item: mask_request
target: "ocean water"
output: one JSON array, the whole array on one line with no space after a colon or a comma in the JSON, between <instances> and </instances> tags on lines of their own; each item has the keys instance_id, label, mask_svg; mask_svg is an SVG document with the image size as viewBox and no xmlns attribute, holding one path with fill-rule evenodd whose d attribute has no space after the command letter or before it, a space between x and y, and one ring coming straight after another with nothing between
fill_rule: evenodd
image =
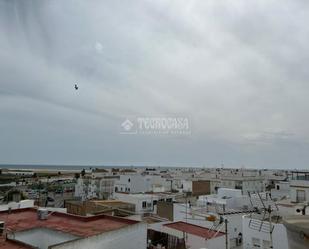
<instances>
[{"instance_id":1,"label":"ocean water","mask_svg":"<svg viewBox=\"0 0 309 249\"><path fill-rule=\"evenodd\" d=\"M78 170L96 168L130 168L133 166L107 166L87 165L51 165L43 164L45 165L29 164L0 164L0 168L13 169L36 169L41 170L45 169L54 170Z\"/></svg>"}]
</instances>

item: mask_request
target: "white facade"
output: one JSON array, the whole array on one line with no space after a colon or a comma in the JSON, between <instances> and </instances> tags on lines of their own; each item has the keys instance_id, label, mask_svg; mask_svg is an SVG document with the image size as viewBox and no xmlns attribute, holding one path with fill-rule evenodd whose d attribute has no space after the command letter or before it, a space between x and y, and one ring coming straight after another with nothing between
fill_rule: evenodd
<instances>
[{"instance_id":1,"label":"white facade","mask_svg":"<svg viewBox=\"0 0 309 249\"><path fill-rule=\"evenodd\" d=\"M182 191L185 192L192 192L192 180L183 180L181 181Z\"/></svg>"},{"instance_id":2,"label":"white facade","mask_svg":"<svg viewBox=\"0 0 309 249\"><path fill-rule=\"evenodd\" d=\"M169 182L165 179L158 175L148 175L144 176L142 175L137 174L133 175L120 175L120 179L115 181L115 189L114 187L115 192L137 193L154 192L154 190L163 192L172 190L171 189L171 183Z\"/></svg>"},{"instance_id":3,"label":"white facade","mask_svg":"<svg viewBox=\"0 0 309 249\"><path fill-rule=\"evenodd\" d=\"M145 192L149 192L150 190L150 186L149 181L147 182L145 177L141 175L137 174L133 175L121 175L119 180L116 180L115 183L115 192L137 193Z\"/></svg>"},{"instance_id":4,"label":"white facade","mask_svg":"<svg viewBox=\"0 0 309 249\"><path fill-rule=\"evenodd\" d=\"M261 192L265 191L265 183L263 177L257 176L256 177L250 176L252 177L244 176L245 177L237 176L229 176L220 177L220 176L216 178L214 178L210 179L210 190L211 194L216 194L219 188L222 188L237 189L241 190L243 194L247 195L249 191L250 192Z\"/></svg>"},{"instance_id":5,"label":"white facade","mask_svg":"<svg viewBox=\"0 0 309 249\"><path fill-rule=\"evenodd\" d=\"M82 199L83 201L86 200L86 184L85 186L83 179L78 177L77 182L75 185L75 189L74 196Z\"/></svg>"},{"instance_id":6,"label":"white facade","mask_svg":"<svg viewBox=\"0 0 309 249\"><path fill-rule=\"evenodd\" d=\"M270 234L265 232L260 232L249 227L250 217L246 216L243 216L243 249L271 249L270 247L271 243ZM288 245L287 234L286 229L283 224L279 223L280 224L272 224L274 225L274 229L272 235L273 245L273 249L289 249ZM268 224L268 221L264 223Z\"/></svg>"},{"instance_id":7,"label":"white facade","mask_svg":"<svg viewBox=\"0 0 309 249\"><path fill-rule=\"evenodd\" d=\"M79 178L78 180L77 178L77 183L75 185L75 189L74 196L80 198L81 198L82 201L84 201L88 199L93 199L98 198L98 194L99 190L98 186L99 184L98 180L94 179L87 179Z\"/></svg>"},{"instance_id":8,"label":"white facade","mask_svg":"<svg viewBox=\"0 0 309 249\"><path fill-rule=\"evenodd\" d=\"M215 207L216 205L221 207L222 208L240 210L247 210L251 207L250 198L246 195L242 195L242 191L237 189L218 188L218 194L216 195L209 195L199 196L199 198L197 202L197 205L201 207L205 207L207 211L208 204Z\"/></svg>"},{"instance_id":9,"label":"white facade","mask_svg":"<svg viewBox=\"0 0 309 249\"><path fill-rule=\"evenodd\" d=\"M154 194L132 194L118 193L114 193L114 198L121 201L130 203L135 205L135 212L138 214L153 212L156 213L156 204L159 200L166 201L170 201L170 202L174 201L175 197L174 195L170 195L166 194L162 195Z\"/></svg>"},{"instance_id":10,"label":"white facade","mask_svg":"<svg viewBox=\"0 0 309 249\"><path fill-rule=\"evenodd\" d=\"M277 200L279 200L285 197L289 197L290 195L290 182L286 182L282 181L275 184L275 188L273 189L271 189L271 193L272 199Z\"/></svg>"},{"instance_id":11,"label":"white facade","mask_svg":"<svg viewBox=\"0 0 309 249\"><path fill-rule=\"evenodd\" d=\"M23 200L19 202L11 202L7 204L0 205L0 211L5 211L9 209L15 210L13 209L29 208L34 207L34 200Z\"/></svg>"},{"instance_id":12,"label":"white facade","mask_svg":"<svg viewBox=\"0 0 309 249\"><path fill-rule=\"evenodd\" d=\"M292 202L300 203L303 202L308 202L309 200L309 180L292 180L290 183L290 197Z\"/></svg>"}]
</instances>

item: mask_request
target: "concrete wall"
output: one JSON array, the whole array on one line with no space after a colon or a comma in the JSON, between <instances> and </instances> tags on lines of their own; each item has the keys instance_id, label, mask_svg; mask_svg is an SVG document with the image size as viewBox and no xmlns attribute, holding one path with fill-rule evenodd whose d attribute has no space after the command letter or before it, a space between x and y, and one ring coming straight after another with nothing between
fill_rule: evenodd
<instances>
[{"instance_id":1,"label":"concrete wall","mask_svg":"<svg viewBox=\"0 0 309 249\"><path fill-rule=\"evenodd\" d=\"M135 195L120 193L114 193L115 200L116 199L117 199L121 201L130 203L135 205L135 212L139 214L142 213L148 212L152 212L153 210L153 201L158 200L158 197L154 195L155 196L143 195ZM146 202L146 208L143 207L143 202Z\"/></svg>"},{"instance_id":2,"label":"concrete wall","mask_svg":"<svg viewBox=\"0 0 309 249\"><path fill-rule=\"evenodd\" d=\"M175 220L174 219L174 203L170 202L165 202L159 201L157 204L157 215L163 218L165 218L171 221Z\"/></svg>"},{"instance_id":3,"label":"concrete wall","mask_svg":"<svg viewBox=\"0 0 309 249\"><path fill-rule=\"evenodd\" d=\"M192 192L192 181L190 180L182 180L181 182L182 188L184 192Z\"/></svg>"},{"instance_id":4,"label":"concrete wall","mask_svg":"<svg viewBox=\"0 0 309 249\"><path fill-rule=\"evenodd\" d=\"M197 181L193 181L192 184L192 195L194 196L205 195L210 194L210 181L206 180L199 180Z\"/></svg>"},{"instance_id":5,"label":"concrete wall","mask_svg":"<svg viewBox=\"0 0 309 249\"><path fill-rule=\"evenodd\" d=\"M305 196L307 203L309 200L309 181L303 180L292 180L290 184L290 197L292 202L297 202L297 190L301 190L305 191Z\"/></svg>"},{"instance_id":6,"label":"concrete wall","mask_svg":"<svg viewBox=\"0 0 309 249\"><path fill-rule=\"evenodd\" d=\"M290 195L290 183L288 182L280 182L275 184L275 188L273 189L271 189L271 195L273 199L275 199L279 200L286 196L287 197L291 196Z\"/></svg>"},{"instance_id":7,"label":"concrete wall","mask_svg":"<svg viewBox=\"0 0 309 249\"><path fill-rule=\"evenodd\" d=\"M108 232L94 236L62 244L50 247L50 249L104 249L102 248L111 249L145 249L147 246L147 229L146 224L138 223L140 224L131 225L127 227L113 231Z\"/></svg>"},{"instance_id":8,"label":"concrete wall","mask_svg":"<svg viewBox=\"0 0 309 249\"><path fill-rule=\"evenodd\" d=\"M248 192L261 192L265 191L265 186L263 180L249 180L247 181L243 181L242 187L243 193L244 194L248 194Z\"/></svg>"},{"instance_id":9,"label":"concrete wall","mask_svg":"<svg viewBox=\"0 0 309 249\"><path fill-rule=\"evenodd\" d=\"M68 213L72 214L85 216L86 214L86 207L84 203L85 202L73 201L65 201L65 208L66 208Z\"/></svg>"},{"instance_id":10,"label":"concrete wall","mask_svg":"<svg viewBox=\"0 0 309 249\"><path fill-rule=\"evenodd\" d=\"M0 211L5 211L9 209L10 207L13 211L15 209L25 208L29 208L34 206L34 200L23 200L19 202L11 202L7 204L1 205L0 206Z\"/></svg>"}]
</instances>

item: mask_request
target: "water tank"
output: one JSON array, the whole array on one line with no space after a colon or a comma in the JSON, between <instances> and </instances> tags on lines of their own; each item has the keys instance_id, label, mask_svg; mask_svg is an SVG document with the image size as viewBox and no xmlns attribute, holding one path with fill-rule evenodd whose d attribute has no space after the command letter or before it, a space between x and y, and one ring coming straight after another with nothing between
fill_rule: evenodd
<instances>
[{"instance_id":1,"label":"water tank","mask_svg":"<svg viewBox=\"0 0 309 249\"><path fill-rule=\"evenodd\" d=\"M208 216L206 219L208 220L206 221L211 221L212 222L216 221L216 216L212 215Z\"/></svg>"},{"instance_id":2,"label":"water tank","mask_svg":"<svg viewBox=\"0 0 309 249\"><path fill-rule=\"evenodd\" d=\"M37 212L38 218L40 220L46 220L48 217L48 210L43 208L39 208Z\"/></svg>"}]
</instances>

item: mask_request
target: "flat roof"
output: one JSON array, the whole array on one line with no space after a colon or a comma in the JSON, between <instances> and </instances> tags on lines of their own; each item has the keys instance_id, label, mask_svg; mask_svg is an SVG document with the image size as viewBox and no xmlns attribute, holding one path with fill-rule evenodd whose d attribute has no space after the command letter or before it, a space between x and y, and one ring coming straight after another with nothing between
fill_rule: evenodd
<instances>
[{"instance_id":1,"label":"flat roof","mask_svg":"<svg viewBox=\"0 0 309 249\"><path fill-rule=\"evenodd\" d=\"M260 181L265 179L265 176L258 176L260 175L254 176L244 176L234 175L236 176L232 175L227 175L225 176L220 176L220 179L223 180L241 181ZM215 178L214 180L216 180Z\"/></svg>"},{"instance_id":2,"label":"flat roof","mask_svg":"<svg viewBox=\"0 0 309 249\"><path fill-rule=\"evenodd\" d=\"M37 216L37 209L33 208L28 208L22 209L13 210L9 215L8 211L4 211L0 212L0 221L5 221L6 227L13 231L21 231L41 227L52 229L63 232L82 237L87 237L122 228L131 225L135 224L140 222L122 218L109 216L107 215L99 215L87 217L63 213L55 212L50 213L47 220L39 220Z\"/></svg>"},{"instance_id":3,"label":"flat roof","mask_svg":"<svg viewBox=\"0 0 309 249\"><path fill-rule=\"evenodd\" d=\"M180 221L178 222L171 223L162 225L166 227L167 227L184 232L201 237L207 239L209 239L225 235L225 233L216 231L215 230L211 230L208 228L203 227Z\"/></svg>"},{"instance_id":4,"label":"flat roof","mask_svg":"<svg viewBox=\"0 0 309 249\"><path fill-rule=\"evenodd\" d=\"M131 204L120 200L90 200L89 202L95 203L98 204Z\"/></svg>"},{"instance_id":5,"label":"flat roof","mask_svg":"<svg viewBox=\"0 0 309 249\"><path fill-rule=\"evenodd\" d=\"M309 215L292 215L284 217L283 223L287 228L288 229L297 232L302 232L306 234L308 234L309 232Z\"/></svg>"}]
</instances>

